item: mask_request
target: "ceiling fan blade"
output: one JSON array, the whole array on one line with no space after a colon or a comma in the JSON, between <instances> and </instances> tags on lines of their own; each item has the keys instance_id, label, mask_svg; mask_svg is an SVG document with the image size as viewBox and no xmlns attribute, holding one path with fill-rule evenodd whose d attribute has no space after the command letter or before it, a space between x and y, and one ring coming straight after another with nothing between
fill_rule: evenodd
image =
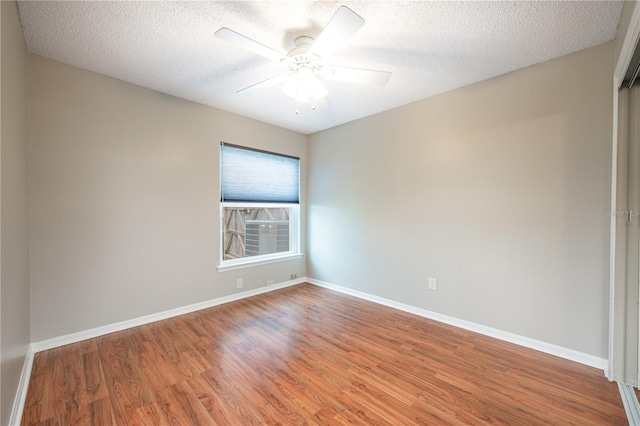
<instances>
[{"instance_id":1,"label":"ceiling fan blade","mask_svg":"<svg viewBox=\"0 0 640 426\"><path fill-rule=\"evenodd\" d=\"M260 90L272 87L277 85L283 83L290 78L294 74L291 72L287 72L270 78L237 91L236 94L250 95Z\"/></svg>"},{"instance_id":2,"label":"ceiling fan blade","mask_svg":"<svg viewBox=\"0 0 640 426\"><path fill-rule=\"evenodd\" d=\"M392 74L391 72L373 70L354 68L331 66L325 66L320 74L327 79L355 83L378 86L385 86L389 80Z\"/></svg>"},{"instance_id":3,"label":"ceiling fan blade","mask_svg":"<svg viewBox=\"0 0 640 426\"><path fill-rule=\"evenodd\" d=\"M279 61L287 57L286 55L234 31L228 28L224 27L217 30L214 34L215 36L221 39L235 44L245 49L253 52L267 58L275 61Z\"/></svg>"},{"instance_id":4,"label":"ceiling fan blade","mask_svg":"<svg viewBox=\"0 0 640 426\"><path fill-rule=\"evenodd\" d=\"M315 41L308 53L317 55L323 59L327 59L362 27L365 22L363 18L358 15L346 6L340 6L329 22Z\"/></svg>"}]
</instances>

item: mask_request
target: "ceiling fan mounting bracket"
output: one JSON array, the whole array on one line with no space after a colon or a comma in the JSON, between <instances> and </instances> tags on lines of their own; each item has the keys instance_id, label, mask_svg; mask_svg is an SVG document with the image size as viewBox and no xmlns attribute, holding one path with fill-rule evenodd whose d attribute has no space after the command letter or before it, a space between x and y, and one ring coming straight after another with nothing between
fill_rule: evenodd
<instances>
[{"instance_id":1,"label":"ceiling fan mounting bracket","mask_svg":"<svg viewBox=\"0 0 640 426\"><path fill-rule=\"evenodd\" d=\"M294 45L296 48L299 47L305 47L310 48L313 44L315 40L313 37L304 35L297 37L294 41Z\"/></svg>"}]
</instances>

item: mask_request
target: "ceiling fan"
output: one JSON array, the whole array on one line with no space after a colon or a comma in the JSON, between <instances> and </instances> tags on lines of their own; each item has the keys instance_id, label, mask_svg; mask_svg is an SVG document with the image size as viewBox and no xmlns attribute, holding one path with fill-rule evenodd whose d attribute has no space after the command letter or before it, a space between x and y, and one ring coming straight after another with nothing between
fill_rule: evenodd
<instances>
[{"instance_id":1,"label":"ceiling fan","mask_svg":"<svg viewBox=\"0 0 640 426\"><path fill-rule=\"evenodd\" d=\"M273 49L225 27L221 28L215 32L215 36L221 39L235 44L269 59L280 62L287 67L288 71L247 87L236 92L243 94L252 94L259 90L282 84L283 91L289 96L297 101L310 103L312 110L316 109L316 101L325 97L327 92L319 77L330 80L379 86L385 86L391 76L390 72L356 68L342 67L328 64L327 61L332 55L339 48L365 24L364 19L347 7L341 5L318 37L302 36L295 38L294 48L285 54Z\"/></svg>"}]
</instances>

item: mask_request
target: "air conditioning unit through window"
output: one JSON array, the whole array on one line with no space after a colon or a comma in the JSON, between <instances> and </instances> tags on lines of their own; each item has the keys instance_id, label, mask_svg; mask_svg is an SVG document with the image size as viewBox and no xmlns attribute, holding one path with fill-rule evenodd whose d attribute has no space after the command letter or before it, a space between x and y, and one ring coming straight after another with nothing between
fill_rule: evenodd
<instances>
[{"instance_id":1,"label":"air conditioning unit through window","mask_svg":"<svg viewBox=\"0 0 640 426\"><path fill-rule=\"evenodd\" d=\"M289 251L289 221L269 221L247 220L245 226L246 233L245 244L245 256L252 256L270 254Z\"/></svg>"}]
</instances>

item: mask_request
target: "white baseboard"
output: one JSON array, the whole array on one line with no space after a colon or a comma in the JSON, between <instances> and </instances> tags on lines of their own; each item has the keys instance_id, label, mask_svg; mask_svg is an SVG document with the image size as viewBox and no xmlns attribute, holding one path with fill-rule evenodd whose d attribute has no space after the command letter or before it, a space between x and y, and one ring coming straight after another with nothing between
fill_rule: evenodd
<instances>
[{"instance_id":1,"label":"white baseboard","mask_svg":"<svg viewBox=\"0 0 640 426\"><path fill-rule=\"evenodd\" d=\"M29 382L33 365L34 353L32 345L29 345L25 358L17 390L9 420L9 426L20 425L26 399Z\"/></svg>"},{"instance_id":2,"label":"white baseboard","mask_svg":"<svg viewBox=\"0 0 640 426\"><path fill-rule=\"evenodd\" d=\"M119 331L193 312L215 306L235 301L257 295L295 285L305 282L305 278L300 278L292 280L266 287L262 287L255 289L181 307L153 314L107 325L94 328L32 343L32 347L34 353L81 341Z\"/></svg>"},{"instance_id":3,"label":"white baseboard","mask_svg":"<svg viewBox=\"0 0 640 426\"><path fill-rule=\"evenodd\" d=\"M310 278L305 280L312 284L340 292L373 302L444 323L522 346L600 369L606 374L608 369L608 361L602 358L570 349L533 339L464 320L430 311L366 293L338 285Z\"/></svg>"}]
</instances>

